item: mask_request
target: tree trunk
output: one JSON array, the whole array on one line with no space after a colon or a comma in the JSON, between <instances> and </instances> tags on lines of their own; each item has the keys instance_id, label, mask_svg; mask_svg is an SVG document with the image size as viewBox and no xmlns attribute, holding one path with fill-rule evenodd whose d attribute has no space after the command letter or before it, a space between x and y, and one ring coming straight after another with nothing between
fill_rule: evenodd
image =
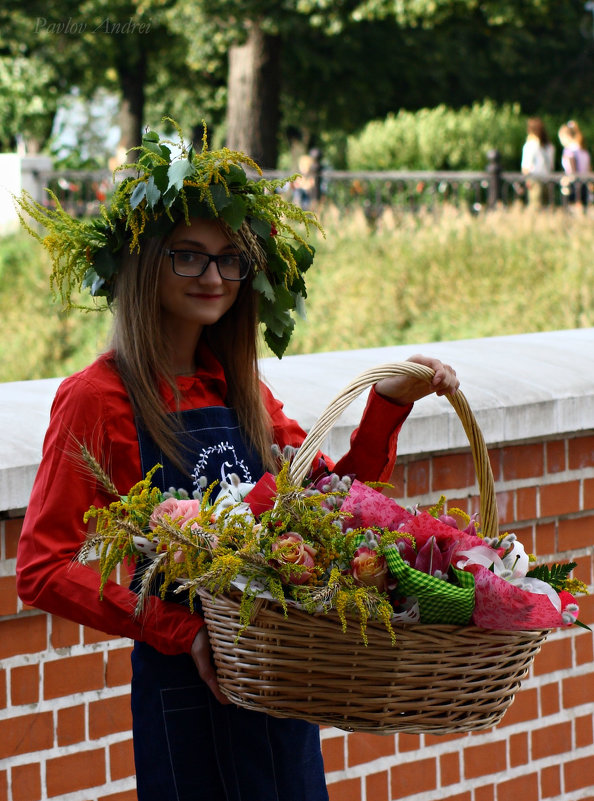
<instances>
[{"instance_id":1,"label":"tree trunk","mask_svg":"<svg viewBox=\"0 0 594 801\"><path fill-rule=\"evenodd\" d=\"M128 60L122 59L117 66L120 86L122 94L122 100L118 116L118 122L121 133L118 151L126 151L141 144L144 117L146 66L146 57L144 51L140 50L135 57ZM128 161L136 160L136 153L132 152L127 155Z\"/></svg>"},{"instance_id":2,"label":"tree trunk","mask_svg":"<svg viewBox=\"0 0 594 801\"><path fill-rule=\"evenodd\" d=\"M273 169L277 166L278 143L280 77L280 37L264 34L257 23L250 21L247 41L243 45L230 47L229 56L227 123L227 147L241 151L252 157L261 167Z\"/></svg>"}]
</instances>

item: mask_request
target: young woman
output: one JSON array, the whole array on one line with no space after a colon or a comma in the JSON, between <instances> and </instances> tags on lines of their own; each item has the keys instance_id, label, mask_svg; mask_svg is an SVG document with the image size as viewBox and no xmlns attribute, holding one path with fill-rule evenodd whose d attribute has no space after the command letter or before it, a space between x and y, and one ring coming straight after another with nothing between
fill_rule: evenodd
<instances>
[{"instance_id":1,"label":"young woman","mask_svg":"<svg viewBox=\"0 0 594 801\"><path fill-rule=\"evenodd\" d=\"M564 186L564 194L568 195L569 203L574 203L579 199L585 210L588 204L589 192L588 182L580 176L591 171L591 161L589 152L586 148L583 134L577 122L572 119L560 127L558 134L560 142L563 148L561 158L563 169L567 177Z\"/></svg>"},{"instance_id":2,"label":"young woman","mask_svg":"<svg viewBox=\"0 0 594 801\"><path fill-rule=\"evenodd\" d=\"M286 220L314 220L281 199L272 186L249 180L240 165L248 160L227 150L185 155L187 165L170 160L158 138L148 134L136 178L119 187L101 222L81 223L58 209L49 213L23 196L20 206L48 227L52 236L44 240L54 259L54 280L67 297L77 281L108 297L115 311L112 348L84 370L62 381L54 402L40 466L26 515L17 560L18 591L24 602L79 623L134 640L132 694L135 761L139 801L321 801L328 798L317 727L302 721L285 720L235 707L219 691L204 621L175 596L162 600L154 595L141 619L134 618L135 590L110 581L99 599L97 574L74 560L86 535L80 523L87 508L110 500L82 469L75 455L80 442L104 463L119 491L124 492L158 462L164 467L156 476L162 486L191 489L200 475L211 482L233 472L250 483L272 465L271 444L299 446L305 435L258 377L257 328L259 316L270 321L266 340L280 352L287 340L282 327L288 291L303 295L302 267L308 263L303 241L295 234L292 263L285 245L295 231ZM453 392L459 385L453 370L434 359L417 356L412 359L435 369L432 387L404 376L383 380L374 387L349 453L335 466L339 473L355 472L362 480L387 479L394 463L396 436L414 401L429 392ZM167 186L186 169L182 182Z\"/></svg>"},{"instance_id":3,"label":"young woman","mask_svg":"<svg viewBox=\"0 0 594 801\"><path fill-rule=\"evenodd\" d=\"M535 195L539 205L546 205L549 199L548 187L546 183L546 179L554 169L555 149L551 142L543 122L540 118L529 118L527 122L527 137L522 149L521 168L523 174L532 177L526 182L530 196Z\"/></svg>"}]
</instances>

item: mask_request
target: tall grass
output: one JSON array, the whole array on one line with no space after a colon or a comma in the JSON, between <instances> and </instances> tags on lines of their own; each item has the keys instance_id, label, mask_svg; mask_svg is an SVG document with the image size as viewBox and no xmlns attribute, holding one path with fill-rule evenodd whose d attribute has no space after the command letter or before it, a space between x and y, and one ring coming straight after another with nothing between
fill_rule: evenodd
<instances>
[{"instance_id":1,"label":"tall grass","mask_svg":"<svg viewBox=\"0 0 594 801\"><path fill-rule=\"evenodd\" d=\"M327 239L316 238L316 263L308 275L308 320L298 320L289 354L480 337L582 327L594 325L594 230L591 217L559 211L539 211L528 209L494 211L478 218L452 211L438 216L384 215L376 231L371 234L361 213L340 221L331 212L324 215ZM70 374L91 361L107 344L110 325L110 313L64 314L51 300L48 288L49 265L42 249L23 233L0 239L0 316L3 334L0 340L0 382Z\"/></svg>"},{"instance_id":2,"label":"tall grass","mask_svg":"<svg viewBox=\"0 0 594 801\"><path fill-rule=\"evenodd\" d=\"M308 277L308 322L299 321L288 352L297 353L437 341L583 327L594 325L594 230L591 219L582 214L526 210L492 212L480 218L454 212L433 218L405 215L397 220L385 214L377 234L369 234L364 219L357 216L345 225L336 220L327 221L327 239L317 241L316 266Z\"/></svg>"}]
</instances>

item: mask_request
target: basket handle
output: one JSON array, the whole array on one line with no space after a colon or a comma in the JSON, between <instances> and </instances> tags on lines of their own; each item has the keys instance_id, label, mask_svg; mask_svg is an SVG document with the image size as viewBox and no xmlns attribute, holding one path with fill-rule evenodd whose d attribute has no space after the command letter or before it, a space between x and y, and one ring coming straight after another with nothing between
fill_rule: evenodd
<instances>
[{"instance_id":1,"label":"basket handle","mask_svg":"<svg viewBox=\"0 0 594 801\"><path fill-rule=\"evenodd\" d=\"M330 429L343 412L364 390L382 379L398 375L407 375L424 380L430 383L434 375L434 370L424 365L409 361L382 365L369 369L362 373L349 384L331 401L307 435L291 464L290 475L293 484L301 485L310 468L313 461ZM459 391L445 396L457 413L469 441L480 494L480 515L481 529L484 536L493 537L498 535L498 518L493 475L484 438L465 396Z\"/></svg>"}]
</instances>

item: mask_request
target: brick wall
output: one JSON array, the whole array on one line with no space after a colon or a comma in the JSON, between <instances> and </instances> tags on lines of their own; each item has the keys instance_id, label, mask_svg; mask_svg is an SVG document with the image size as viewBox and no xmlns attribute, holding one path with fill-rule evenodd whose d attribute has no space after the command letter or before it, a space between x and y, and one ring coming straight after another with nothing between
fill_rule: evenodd
<instances>
[{"instance_id":1,"label":"brick wall","mask_svg":"<svg viewBox=\"0 0 594 801\"><path fill-rule=\"evenodd\" d=\"M331 801L436 801L502 801L558 799L565 801L594 801L594 687L593 634L576 628L550 635L500 726L483 732L455 736L346 734L330 727L321 731ZM14 591L14 561L21 520L17 517L0 522L0 801L44 801L55 797L69 801L131 801L135 797L128 703L129 643L21 606ZM510 445L490 449L502 526L516 531L526 547L548 561L577 561L575 575L592 587L594 542L594 434ZM431 504L443 491L452 504L475 512L478 505L471 458L466 451L402 458L394 474L395 495L409 503ZM594 624L593 598L581 599L581 619Z\"/></svg>"}]
</instances>

